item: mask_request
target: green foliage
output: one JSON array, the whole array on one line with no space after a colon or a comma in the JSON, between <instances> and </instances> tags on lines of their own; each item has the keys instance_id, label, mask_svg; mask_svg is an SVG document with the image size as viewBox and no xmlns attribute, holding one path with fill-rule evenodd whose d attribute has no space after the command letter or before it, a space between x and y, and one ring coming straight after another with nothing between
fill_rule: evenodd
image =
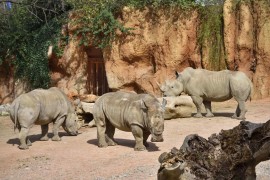
<instances>
[{"instance_id":1,"label":"green foliage","mask_svg":"<svg viewBox=\"0 0 270 180\"><path fill-rule=\"evenodd\" d=\"M48 88L50 81L47 52L49 45L55 44L60 37L59 37L61 26L58 21L52 20L46 25L38 29L30 34L25 38L21 42L15 51L16 59L14 62L16 69L16 77L24 80L29 83L31 88Z\"/></svg>"},{"instance_id":2,"label":"green foliage","mask_svg":"<svg viewBox=\"0 0 270 180\"><path fill-rule=\"evenodd\" d=\"M96 46L100 48L104 48L110 46L115 39L117 31L120 31L124 35L128 34L132 28L125 27L116 19L121 13L122 9L126 6L136 8L138 9L146 7L153 8L176 7L180 7L183 9L189 9L197 6L199 4L194 0L79 0L68 0L68 2L74 9L77 13L79 17L74 23L79 24L79 29L77 29L77 35L80 35L81 39L81 44L87 46L91 42Z\"/></svg>"},{"instance_id":3,"label":"green foliage","mask_svg":"<svg viewBox=\"0 0 270 180\"><path fill-rule=\"evenodd\" d=\"M218 70L223 69L226 67L222 67L221 62L222 62L225 55L224 54L224 48L223 27L223 3L220 2L216 3L213 0L211 5L204 6L200 8L199 13L200 11L200 18L201 24L199 30L199 34L198 38L201 48L205 49L209 49L209 52L208 59L210 63L211 67L209 67L213 70Z\"/></svg>"},{"instance_id":4,"label":"green foliage","mask_svg":"<svg viewBox=\"0 0 270 180\"><path fill-rule=\"evenodd\" d=\"M119 30L123 33L128 33L131 28L126 28L122 25L116 20L111 12L107 9L101 11L99 15L94 18L93 21L92 33L94 37L93 38L93 42L95 42L95 46L96 45L101 48L105 48L106 46L111 44L114 40L116 35L116 31Z\"/></svg>"},{"instance_id":5,"label":"green foliage","mask_svg":"<svg viewBox=\"0 0 270 180\"><path fill-rule=\"evenodd\" d=\"M63 22L64 16L60 15L64 13L61 0L49 1L38 0L34 2L30 0L23 0L12 3L12 7L10 10L6 10L0 13L0 61L7 60L11 61L15 67L15 73L16 77L21 79L28 83L30 89L39 88L48 88L50 81L48 64L47 53L49 44L50 45L56 44L59 39L61 38L60 33ZM5 3L0 3L3 7Z\"/></svg>"}]
</instances>

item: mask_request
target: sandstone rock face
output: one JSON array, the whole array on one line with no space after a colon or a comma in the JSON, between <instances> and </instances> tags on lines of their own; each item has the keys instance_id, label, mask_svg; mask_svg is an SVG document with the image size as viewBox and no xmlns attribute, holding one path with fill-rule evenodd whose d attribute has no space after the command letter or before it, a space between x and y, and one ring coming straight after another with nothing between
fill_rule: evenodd
<instances>
[{"instance_id":1,"label":"sandstone rock face","mask_svg":"<svg viewBox=\"0 0 270 180\"><path fill-rule=\"evenodd\" d=\"M122 12L118 19L126 27L133 28L131 35L124 35L117 31L117 38L110 48L104 49L103 52L92 47L86 47L79 45L80 39L72 38L77 27L70 24L63 29L63 34L68 34L70 38L69 44L65 47L63 56L60 59L51 53L54 50L50 47L48 56L51 73L51 85L56 86L63 90L70 97L91 94L100 95L109 91L108 86L112 91L121 90L134 91L138 93L150 93L160 97L161 93L156 82L162 83L164 80L174 78L174 71L180 71L189 66L196 68L204 68L212 70L210 64L207 59L210 50L206 43L203 48L198 41L198 36L200 28L199 13L196 11L184 12L178 9L155 10L146 8L140 10L136 10L125 6ZM225 0L223 9L224 25L223 33L224 39L223 62L219 62L225 68L232 70L239 70L245 72L250 78L254 85L254 90L253 99L258 99L270 97L270 5L269 1L245 1ZM5 103L10 102L22 92L27 91L21 81L15 82L13 79L12 71L4 71L2 64L0 67L0 103ZM105 61L105 67L99 66L100 59ZM97 72L104 69L99 78ZM69 18L75 18L73 13ZM107 86L101 87L106 82ZM93 83L94 79L98 79ZM90 64L93 62L97 64Z\"/></svg>"},{"instance_id":2,"label":"sandstone rock face","mask_svg":"<svg viewBox=\"0 0 270 180\"><path fill-rule=\"evenodd\" d=\"M254 4L249 1L242 2L239 4L235 4L234 0L226 0L224 6L224 39L225 47L227 58L227 63L228 69L233 70L239 70L244 72L253 80L254 90L253 99L258 99L265 98L270 96L269 86L270 80L270 70L269 72L270 64L269 62L270 58L270 32L270 6L269 2L265 1L254 1Z\"/></svg>"},{"instance_id":3,"label":"sandstone rock face","mask_svg":"<svg viewBox=\"0 0 270 180\"><path fill-rule=\"evenodd\" d=\"M159 95L160 92L155 82L161 82L172 77L175 70L181 71L184 67L191 66L197 69L203 67L208 68L209 64L206 57L209 50L208 48L202 48L200 53L197 38L199 24L198 13L194 11L188 13L188 17L180 13L180 11L165 12L161 10L156 13L149 9L141 10L134 10L130 8L124 8L120 21L127 27L134 28L132 35L122 36L119 32L119 39L114 42L111 48L104 51L104 55L106 63L106 69L109 86L113 89L125 89L132 90L136 92L147 92ZM239 70L245 72L252 80L254 84L254 90L253 99L265 98L270 96L269 82L270 54L269 42L270 38L270 4L266 1L257 1L253 3L248 1L237 3L232 0L226 0L224 4L224 41L225 51L224 57L226 68L232 70Z\"/></svg>"},{"instance_id":4,"label":"sandstone rock face","mask_svg":"<svg viewBox=\"0 0 270 180\"><path fill-rule=\"evenodd\" d=\"M86 86L87 76L86 69L87 71L86 65L87 67L87 55L83 48L78 45L78 41L71 41L65 49L63 55L60 59L54 58L49 59L50 64L51 76L52 86L57 86L67 94L70 96L78 95L87 93Z\"/></svg>"},{"instance_id":5,"label":"sandstone rock face","mask_svg":"<svg viewBox=\"0 0 270 180\"><path fill-rule=\"evenodd\" d=\"M105 65L109 87L113 89L123 89L132 90L138 93L143 92L147 92L159 95L160 91L155 81L162 82L173 75L175 70L179 70L187 66L191 66L200 67L200 58L196 38L198 19L198 13L193 11L184 16L176 11L169 12L160 10L159 13L149 9L141 10L135 10L127 7L123 9L122 19L118 18L124 25L126 27L135 28L132 31L132 35L122 37L119 33L119 40L115 41L112 46L104 51Z\"/></svg>"}]
</instances>

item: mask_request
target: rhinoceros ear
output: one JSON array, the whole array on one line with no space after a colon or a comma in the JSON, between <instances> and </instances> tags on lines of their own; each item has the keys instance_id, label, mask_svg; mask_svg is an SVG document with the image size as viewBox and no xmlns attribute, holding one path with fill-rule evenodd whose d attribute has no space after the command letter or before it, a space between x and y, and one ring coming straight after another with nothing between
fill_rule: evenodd
<instances>
[{"instance_id":1,"label":"rhinoceros ear","mask_svg":"<svg viewBox=\"0 0 270 180\"><path fill-rule=\"evenodd\" d=\"M143 99L142 98L140 102L141 108L141 109L145 110L149 109L148 108L145 103Z\"/></svg>"},{"instance_id":2,"label":"rhinoceros ear","mask_svg":"<svg viewBox=\"0 0 270 180\"><path fill-rule=\"evenodd\" d=\"M175 73L176 78L180 77L179 76L179 74L176 70Z\"/></svg>"}]
</instances>

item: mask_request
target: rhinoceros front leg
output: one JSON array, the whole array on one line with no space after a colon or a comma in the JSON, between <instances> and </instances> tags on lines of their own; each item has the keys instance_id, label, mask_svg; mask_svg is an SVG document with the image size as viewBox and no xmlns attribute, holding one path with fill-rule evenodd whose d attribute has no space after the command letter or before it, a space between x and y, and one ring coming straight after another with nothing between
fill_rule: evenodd
<instances>
[{"instance_id":1,"label":"rhinoceros front leg","mask_svg":"<svg viewBox=\"0 0 270 180\"><path fill-rule=\"evenodd\" d=\"M58 119L54 121L53 130L54 137L53 135L52 140L54 141L61 141L61 138L59 136L58 131L59 133L59 128L63 123L65 119L65 117L62 117L58 118Z\"/></svg>"},{"instance_id":2,"label":"rhinoceros front leg","mask_svg":"<svg viewBox=\"0 0 270 180\"><path fill-rule=\"evenodd\" d=\"M211 101L203 101L203 103L205 107L206 111L206 115L204 116L209 117L214 117L213 112L212 114Z\"/></svg>"},{"instance_id":3,"label":"rhinoceros front leg","mask_svg":"<svg viewBox=\"0 0 270 180\"><path fill-rule=\"evenodd\" d=\"M143 134L143 143L145 147L149 147L149 143L148 145L147 140L151 133L146 131L144 131Z\"/></svg>"},{"instance_id":4,"label":"rhinoceros front leg","mask_svg":"<svg viewBox=\"0 0 270 180\"><path fill-rule=\"evenodd\" d=\"M192 99L196 107L197 111L197 112L194 116L194 117L199 118L203 117L201 113L201 107L203 100L201 97L197 96L191 96Z\"/></svg>"},{"instance_id":5,"label":"rhinoceros front leg","mask_svg":"<svg viewBox=\"0 0 270 180\"><path fill-rule=\"evenodd\" d=\"M26 143L29 130L29 128L21 127L20 129L19 136L20 142L19 149L24 149L22 150L27 149L29 148L27 144Z\"/></svg>"},{"instance_id":6,"label":"rhinoceros front leg","mask_svg":"<svg viewBox=\"0 0 270 180\"><path fill-rule=\"evenodd\" d=\"M47 141L49 139L48 136L48 131L49 127L48 129L48 124L44 125L41 125L41 130L42 132L40 140L43 141Z\"/></svg>"},{"instance_id":7,"label":"rhinoceros front leg","mask_svg":"<svg viewBox=\"0 0 270 180\"><path fill-rule=\"evenodd\" d=\"M136 142L134 149L136 151L144 151L146 148L143 143L144 141L143 135L143 131L142 128L137 125L131 125L131 130L133 135L135 139L135 144Z\"/></svg>"}]
</instances>

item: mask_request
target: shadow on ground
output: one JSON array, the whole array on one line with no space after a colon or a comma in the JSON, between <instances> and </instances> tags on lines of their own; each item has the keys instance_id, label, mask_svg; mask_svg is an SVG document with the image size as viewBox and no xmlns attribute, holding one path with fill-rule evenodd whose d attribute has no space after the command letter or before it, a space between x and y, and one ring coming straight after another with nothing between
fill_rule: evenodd
<instances>
[{"instance_id":1,"label":"shadow on ground","mask_svg":"<svg viewBox=\"0 0 270 180\"><path fill-rule=\"evenodd\" d=\"M135 144L135 140L131 140L125 139L115 138L115 140L118 144L119 146L123 146L127 147L134 148ZM147 151L151 152L156 151L160 151L157 145L154 143L147 141L149 146L145 148L148 150ZM87 143L92 144L97 146L98 144L98 140L96 139L91 139L87 141Z\"/></svg>"},{"instance_id":2,"label":"shadow on ground","mask_svg":"<svg viewBox=\"0 0 270 180\"><path fill-rule=\"evenodd\" d=\"M33 144L35 141L39 141L39 140L41 136L41 134L37 134L33 135L29 135L28 137ZM19 138L14 138L10 139L5 143L15 145L20 145L20 143ZM64 132L59 132L59 135L60 137L65 136L69 136L68 133ZM48 133L48 137L50 138L49 140L53 137L53 133ZM18 134L19 136L19 133Z\"/></svg>"},{"instance_id":3,"label":"shadow on ground","mask_svg":"<svg viewBox=\"0 0 270 180\"><path fill-rule=\"evenodd\" d=\"M227 117L231 118L234 114L235 113L223 112L216 112L218 113L213 113L214 115L214 117ZM205 117L206 113L202 113L203 117ZM195 114L197 113L192 113L192 118Z\"/></svg>"}]
</instances>

